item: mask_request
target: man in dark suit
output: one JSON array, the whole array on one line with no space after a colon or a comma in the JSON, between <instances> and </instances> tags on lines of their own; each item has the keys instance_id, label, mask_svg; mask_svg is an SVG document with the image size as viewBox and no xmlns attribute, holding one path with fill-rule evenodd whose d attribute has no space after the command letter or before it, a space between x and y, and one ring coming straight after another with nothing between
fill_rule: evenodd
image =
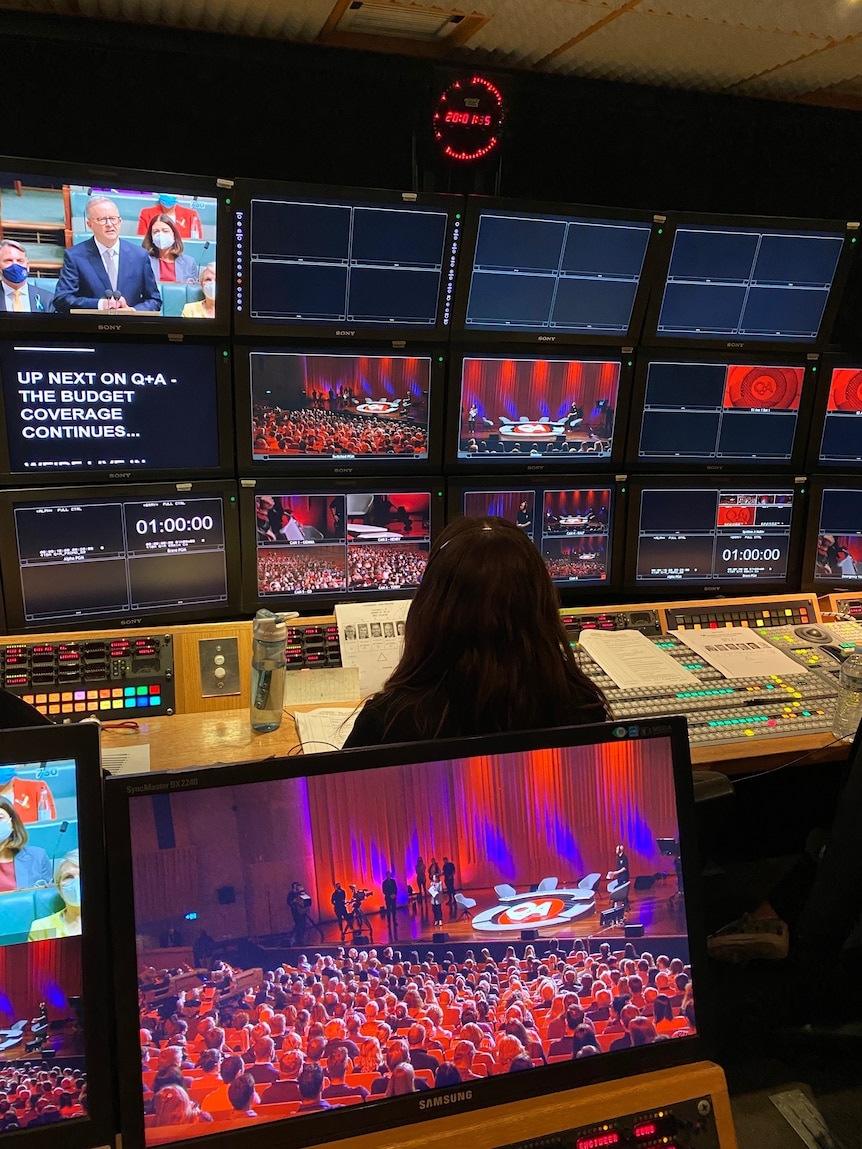
<instances>
[{"instance_id":1,"label":"man in dark suit","mask_svg":"<svg viewBox=\"0 0 862 1149\"><path fill-rule=\"evenodd\" d=\"M88 201L86 211L87 226L93 233L93 237L75 245L66 251L54 298L54 311L67 314L71 309L128 310L160 312L162 302L152 270L150 258L143 248L120 238L121 216L115 203L105 197L94 197Z\"/></svg>"},{"instance_id":2,"label":"man in dark suit","mask_svg":"<svg viewBox=\"0 0 862 1149\"><path fill-rule=\"evenodd\" d=\"M0 311L13 311L25 313L43 313L53 310L51 293L38 288L27 282L29 274L29 261L24 247L15 241L7 239L0 242Z\"/></svg>"}]
</instances>

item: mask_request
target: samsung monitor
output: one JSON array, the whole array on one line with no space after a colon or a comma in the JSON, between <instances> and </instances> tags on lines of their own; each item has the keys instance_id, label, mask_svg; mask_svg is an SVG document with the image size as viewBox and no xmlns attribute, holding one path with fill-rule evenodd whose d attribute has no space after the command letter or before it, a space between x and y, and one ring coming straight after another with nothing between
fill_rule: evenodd
<instances>
[{"instance_id":1,"label":"samsung monitor","mask_svg":"<svg viewBox=\"0 0 862 1149\"><path fill-rule=\"evenodd\" d=\"M622 531L619 526L624 520L621 507L623 495L620 484L605 476L578 476L576 480L563 478L541 485L509 476L490 482L471 482L467 479L449 480L446 517L450 520L462 514L471 517L494 516L515 523L537 547L556 586L563 592L568 588L578 594L605 594L619 588L622 571Z\"/></svg>"},{"instance_id":2,"label":"samsung monitor","mask_svg":"<svg viewBox=\"0 0 862 1149\"><path fill-rule=\"evenodd\" d=\"M817 476L811 483L811 507L808 520L802 571L803 588L822 594L859 588L862 584L862 482L858 475L837 475L833 476Z\"/></svg>"},{"instance_id":3,"label":"samsung monitor","mask_svg":"<svg viewBox=\"0 0 862 1149\"><path fill-rule=\"evenodd\" d=\"M109 334L194 331L208 335L228 333L230 311L227 188L230 182L203 177L0 157L0 335L5 324L18 336L51 330ZM217 282L223 293L216 299Z\"/></svg>"},{"instance_id":4,"label":"samsung monitor","mask_svg":"<svg viewBox=\"0 0 862 1149\"><path fill-rule=\"evenodd\" d=\"M817 392L807 455L807 469L853 469L862 464L862 360L845 356L825 356L819 372L820 382Z\"/></svg>"},{"instance_id":5,"label":"samsung monitor","mask_svg":"<svg viewBox=\"0 0 862 1149\"><path fill-rule=\"evenodd\" d=\"M689 1060L702 1050L704 933L699 916L690 761L683 718L671 718L276 759L216 769L108 780L108 827L115 935L123 1142L131 1149L189 1139L247 1149L281 1140L297 1147L330 1143L446 1113L444 1106L483 1107ZM149 987L165 980L157 939L170 928L182 931L197 968L183 983L188 1015L197 1003L218 1023L231 1058L259 1020L286 1033L277 1052L266 1039L240 1061L221 1061L227 1085L184 1068L189 1093L212 1121L178 1115L172 1098L160 1100L155 1077L165 1008ZM324 1037L294 1040L297 1010L323 1005ZM614 974L630 968L626 1034L612 1005ZM679 859L669 859L658 844L669 837L680 843ZM615 883L620 844L628 881ZM153 1038L141 1067L141 1032ZM608 906L614 909L614 924L601 924Z\"/></svg>"},{"instance_id":6,"label":"samsung monitor","mask_svg":"<svg viewBox=\"0 0 862 1149\"><path fill-rule=\"evenodd\" d=\"M464 201L460 196L240 181L235 190L235 331L245 335L291 335L349 342L375 337L396 340L440 340L448 338Z\"/></svg>"},{"instance_id":7,"label":"samsung monitor","mask_svg":"<svg viewBox=\"0 0 862 1149\"><path fill-rule=\"evenodd\" d=\"M157 340L150 343L51 338L0 340L0 469L16 484L101 479L120 481L131 479L216 476L233 470L233 434L230 357L226 343Z\"/></svg>"},{"instance_id":8,"label":"samsung monitor","mask_svg":"<svg viewBox=\"0 0 862 1149\"><path fill-rule=\"evenodd\" d=\"M239 473L281 475L319 473L337 474L439 471L442 451L441 434L445 379L445 358L440 351L380 354L380 349L295 349L282 346L248 348L237 346L237 444Z\"/></svg>"},{"instance_id":9,"label":"samsung monitor","mask_svg":"<svg viewBox=\"0 0 862 1149\"><path fill-rule=\"evenodd\" d=\"M412 482L406 479L242 480L240 484L243 567L243 609L253 611L265 606L274 609L319 609L343 600L364 601L412 596L421 579L435 532L442 526L444 493L441 480L422 478Z\"/></svg>"},{"instance_id":10,"label":"samsung monitor","mask_svg":"<svg viewBox=\"0 0 862 1149\"><path fill-rule=\"evenodd\" d=\"M93 1149L113 1142L113 1084L106 1052L112 1043L102 816L99 731L95 725L47 726L0 730L0 825L4 878L0 901L0 1089L6 1103L0 1116L0 1143L27 1149Z\"/></svg>"},{"instance_id":11,"label":"samsung monitor","mask_svg":"<svg viewBox=\"0 0 862 1149\"><path fill-rule=\"evenodd\" d=\"M646 298L648 258L655 224L651 213L559 204L534 204L515 201L469 197L453 331L473 341L559 344L568 343L624 344L638 340Z\"/></svg>"},{"instance_id":12,"label":"samsung monitor","mask_svg":"<svg viewBox=\"0 0 862 1149\"><path fill-rule=\"evenodd\" d=\"M694 475L635 479L630 485L625 584L630 591L654 597L658 589L665 596L669 586L697 593L747 593L780 592L799 589L800 534L807 484L789 477L731 477L715 480Z\"/></svg>"},{"instance_id":13,"label":"samsung monitor","mask_svg":"<svg viewBox=\"0 0 862 1149\"><path fill-rule=\"evenodd\" d=\"M718 472L774 466L788 468L802 466L811 407L817 381L817 357L788 357L783 360L721 355L652 352L638 354L626 461L632 470L666 470L670 465Z\"/></svg>"},{"instance_id":14,"label":"samsung monitor","mask_svg":"<svg viewBox=\"0 0 862 1149\"><path fill-rule=\"evenodd\" d=\"M0 536L7 541L0 555L8 625L14 633L103 626L208 620L228 616L239 611L239 520L235 481L194 482L21 489L0 491Z\"/></svg>"},{"instance_id":15,"label":"samsung monitor","mask_svg":"<svg viewBox=\"0 0 862 1149\"><path fill-rule=\"evenodd\" d=\"M447 466L460 470L493 473L523 471L533 474L548 471L618 467L622 460L633 357L615 352L604 357L598 355L580 356L464 353L454 359L449 393Z\"/></svg>"},{"instance_id":16,"label":"samsung monitor","mask_svg":"<svg viewBox=\"0 0 862 1149\"><path fill-rule=\"evenodd\" d=\"M856 228L841 221L831 221L680 214L669 217L661 240L662 254L656 290L652 292L644 330L644 341L669 346L697 346L728 350L796 346L817 348L828 338L853 252Z\"/></svg>"}]
</instances>

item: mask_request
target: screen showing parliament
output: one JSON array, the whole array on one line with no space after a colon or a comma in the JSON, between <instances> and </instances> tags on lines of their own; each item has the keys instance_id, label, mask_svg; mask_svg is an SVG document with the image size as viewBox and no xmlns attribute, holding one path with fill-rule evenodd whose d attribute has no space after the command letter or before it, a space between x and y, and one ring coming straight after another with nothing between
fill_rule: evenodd
<instances>
[{"instance_id":1,"label":"screen showing parliament","mask_svg":"<svg viewBox=\"0 0 862 1149\"><path fill-rule=\"evenodd\" d=\"M282 473L298 463L355 462L388 468L428 462L432 377L432 355L419 356L289 351L256 349L248 353L248 390L240 383L240 403L251 401L250 463L256 470L269 463Z\"/></svg>"},{"instance_id":2,"label":"screen showing parliament","mask_svg":"<svg viewBox=\"0 0 862 1149\"><path fill-rule=\"evenodd\" d=\"M614 452L616 414L618 410L622 362L619 357L608 359L574 359L464 355L461 366L460 407L450 412L450 422L457 418L457 445L453 461L477 467L533 468L538 464L567 467L609 464L620 452Z\"/></svg>"},{"instance_id":3,"label":"screen showing parliament","mask_svg":"<svg viewBox=\"0 0 862 1149\"><path fill-rule=\"evenodd\" d=\"M672 232L665 282L651 303L652 319L647 326L661 342L715 342L719 345L727 341L815 344L823 334L831 293L845 245L845 232L842 223L818 227L811 221L798 221L792 226L780 226L783 221L752 221L752 226L741 226L738 220L727 216L721 224L678 219Z\"/></svg>"},{"instance_id":4,"label":"screen showing parliament","mask_svg":"<svg viewBox=\"0 0 862 1149\"><path fill-rule=\"evenodd\" d=\"M138 617L175 620L223 617L238 608L238 520L235 489L232 483L204 482L177 487L166 484L5 491L0 494L0 525L9 544L1 553L8 624L14 629L51 629L58 626L82 626Z\"/></svg>"},{"instance_id":5,"label":"screen showing parliament","mask_svg":"<svg viewBox=\"0 0 862 1149\"><path fill-rule=\"evenodd\" d=\"M482 332L519 338L540 333L555 335L563 341L581 338L610 341L625 339L634 326L640 286L652 230L651 218L643 214L640 219L585 214L593 209L530 211L515 203L497 207L498 201L469 200L465 237L463 318L458 325L471 336Z\"/></svg>"},{"instance_id":6,"label":"screen showing parliament","mask_svg":"<svg viewBox=\"0 0 862 1149\"><path fill-rule=\"evenodd\" d=\"M111 312L111 319L166 319L174 329L180 321L215 321L219 201L214 182L196 178L117 171L88 178L87 169L65 170L55 165L38 165L39 171L18 170L18 161L0 161L0 315L14 313L18 322L26 313L50 321ZM218 309L225 330L229 308ZM156 188L148 181L160 179Z\"/></svg>"},{"instance_id":7,"label":"screen showing parliament","mask_svg":"<svg viewBox=\"0 0 862 1149\"><path fill-rule=\"evenodd\" d=\"M374 334L423 338L445 337L450 319L455 259L460 233L463 199L447 195L400 195L395 192L316 188L291 189L282 184L239 186L239 206L236 215L237 257L235 326L244 334L259 334L267 324L279 335L289 330L301 334L345 337Z\"/></svg>"},{"instance_id":8,"label":"screen showing parliament","mask_svg":"<svg viewBox=\"0 0 862 1149\"><path fill-rule=\"evenodd\" d=\"M523 484L523 490L514 485L476 488L468 485L449 485L449 517L453 519L459 512L470 517L496 516L513 522L530 538L541 554L553 581L560 589L569 586L600 586L605 590L615 579L611 576L616 570L613 529L615 492L613 486L596 479L590 486L545 488Z\"/></svg>"},{"instance_id":9,"label":"screen showing parliament","mask_svg":"<svg viewBox=\"0 0 862 1149\"><path fill-rule=\"evenodd\" d=\"M296 1125L281 1137L293 1146L327 1143L354 1132L417 1120L416 1094L469 1083L474 1105L538 1094L684 1057L697 1034L698 952L690 937L692 907L686 901L671 732L681 733L674 718L658 732L646 724L623 729L604 726L521 736L326 755L319 768L302 775L301 760L286 758L192 775L181 792L155 777L145 787L109 780L109 815L119 842L111 864L121 883L124 945L117 970L127 1011L122 1018L128 1099L124 1145L148 1145L231 1132L237 1145L262 1144L254 1129L277 1119ZM210 1021L189 1024L181 1090L197 1099L203 1116L192 1116L160 1093L162 1017L154 987L161 979L157 940L192 908L197 914L197 979L186 979L185 1003L205 1002ZM199 861L183 868L159 864L166 833ZM192 1069L202 1050L222 1044L221 1076ZM627 980L625 1013L611 1007L620 975ZM230 906L215 905L214 886L235 887ZM252 969L237 968L223 953L244 953ZM624 939L626 921L641 923L641 937ZM309 1010L311 1027L300 1032L296 1014ZM610 903L615 924L602 928L599 921ZM655 877L645 890L634 879L639 873ZM139 1033L148 1047L141 1069ZM428 952L442 929L449 938Z\"/></svg>"},{"instance_id":10,"label":"screen showing parliament","mask_svg":"<svg viewBox=\"0 0 862 1149\"><path fill-rule=\"evenodd\" d=\"M800 418L805 372L804 364L756 364L719 359L683 360L652 357L638 363L638 383L634 407L641 417L633 419L631 465L679 463L726 465L758 463L787 465L800 457L804 444L796 430L806 422Z\"/></svg>"},{"instance_id":11,"label":"screen showing parliament","mask_svg":"<svg viewBox=\"0 0 862 1149\"><path fill-rule=\"evenodd\" d=\"M815 421L814 427L822 426L822 432L816 439L812 436L809 465L813 467L855 467L862 463L862 366L842 363L832 367L826 392L826 403L821 422Z\"/></svg>"},{"instance_id":12,"label":"screen showing parliament","mask_svg":"<svg viewBox=\"0 0 862 1149\"><path fill-rule=\"evenodd\" d=\"M42 340L27 342L0 341L0 385L4 397L6 464L0 449L0 467L17 478L39 481L83 476L114 477L120 471L143 475L165 473L189 476L232 468L232 437L227 409L220 428L220 393L223 407L229 407L230 373L228 352L209 344L95 342Z\"/></svg>"},{"instance_id":13,"label":"screen showing parliament","mask_svg":"<svg viewBox=\"0 0 862 1149\"><path fill-rule=\"evenodd\" d=\"M442 494L407 484L380 487L335 485L326 487L304 484L277 485L271 482L253 491L243 489L243 558L246 565L244 605L249 610L292 596L332 602L345 593L363 598L414 591L421 579L430 550L432 526Z\"/></svg>"},{"instance_id":14,"label":"screen showing parliament","mask_svg":"<svg viewBox=\"0 0 862 1149\"><path fill-rule=\"evenodd\" d=\"M791 481L764 480L715 482L689 477L672 481L636 479L631 495L627 585L640 589L673 582L706 584L712 589L747 584L751 586L790 587L795 579L796 523L800 494Z\"/></svg>"},{"instance_id":15,"label":"screen showing parliament","mask_svg":"<svg viewBox=\"0 0 862 1149\"><path fill-rule=\"evenodd\" d=\"M862 486L857 479L849 480L836 475L835 479L820 477L812 482L811 504L806 552L806 568L803 573L804 584L826 594L832 587L857 587L862 579Z\"/></svg>"}]
</instances>

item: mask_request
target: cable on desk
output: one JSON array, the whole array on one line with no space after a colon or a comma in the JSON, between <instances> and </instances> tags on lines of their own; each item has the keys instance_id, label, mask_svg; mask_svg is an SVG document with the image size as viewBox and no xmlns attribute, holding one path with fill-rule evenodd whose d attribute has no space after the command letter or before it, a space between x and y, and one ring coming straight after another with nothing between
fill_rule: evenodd
<instances>
[{"instance_id":1,"label":"cable on desk","mask_svg":"<svg viewBox=\"0 0 862 1149\"><path fill-rule=\"evenodd\" d=\"M760 771L757 773L738 776L733 782L734 786L739 782L751 780L768 775L774 775L782 771L800 764L840 742L846 741L845 736L839 736L823 746L817 747L809 751L797 758L774 768Z\"/></svg>"}]
</instances>

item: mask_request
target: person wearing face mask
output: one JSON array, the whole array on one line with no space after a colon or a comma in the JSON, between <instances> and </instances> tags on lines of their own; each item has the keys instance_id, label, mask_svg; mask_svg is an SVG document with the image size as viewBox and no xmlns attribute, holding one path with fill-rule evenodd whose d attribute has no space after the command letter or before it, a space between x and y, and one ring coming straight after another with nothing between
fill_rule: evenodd
<instances>
[{"instance_id":1,"label":"person wearing face mask","mask_svg":"<svg viewBox=\"0 0 862 1149\"><path fill-rule=\"evenodd\" d=\"M198 279L198 269L196 261L184 252L183 240L176 225L167 214L160 214L153 217L141 244L149 255L154 276L158 282L196 283Z\"/></svg>"},{"instance_id":2,"label":"person wearing face mask","mask_svg":"<svg viewBox=\"0 0 862 1149\"><path fill-rule=\"evenodd\" d=\"M81 934L81 888L78 850L72 850L65 855L57 865L55 883L65 906L55 913L43 918L36 919L32 922L28 939L32 942Z\"/></svg>"},{"instance_id":3,"label":"person wearing face mask","mask_svg":"<svg viewBox=\"0 0 862 1149\"><path fill-rule=\"evenodd\" d=\"M14 766L0 765L0 797L11 805L23 823L35 822L39 820L55 820L56 810L52 793L47 783L40 779L28 779L18 777Z\"/></svg>"},{"instance_id":4,"label":"person wearing face mask","mask_svg":"<svg viewBox=\"0 0 862 1149\"><path fill-rule=\"evenodd\" d=\"M28 833L14 807L5 799L0 799L0 894L18 889L34 888L39 882L47 886L51 880L51 865L46 851L42 848L28 845Z\"/></svg>"},{"instance_id":5,"label":"person wearing face mask","mask_svg":"<svg viewBox=\"0 0 862 1149\"><path fill-rule=\"evenodd\" d=\"M0 284L3 288L0 292L0 311L31 313L43 313L53 311L52 294L28 283L29 271L29 261L24 247L14 240L0 240Z\"/></svg>"},{"instance_id":6,"label":"person wearing face mask","mask_svg":"<svg viewBox=\"0 0 862 1149\"><path fill-rule=\"evenodd\" d=\"M159 193L156 203L140 211L138 222L137 233L142 236L146 235L150 224L156 216L166 215L176 227L181 237L187 239L203 239L203 232L200 217L196 210L179 204L176 194Z\"/></svg>"},{"instance_id":7,"label":"person wearing face mask","mask_svg":"<svg viewBox=\"0 0 862 1149\"><path fill-rule=\"evenodd\" d=\"M215 319L216 273L216 266L214 262L204 266L200 273L200 285L204 295L204 300L185 304L181 314L182 318L206 318Z\"/></svg>"}]
</instances>

